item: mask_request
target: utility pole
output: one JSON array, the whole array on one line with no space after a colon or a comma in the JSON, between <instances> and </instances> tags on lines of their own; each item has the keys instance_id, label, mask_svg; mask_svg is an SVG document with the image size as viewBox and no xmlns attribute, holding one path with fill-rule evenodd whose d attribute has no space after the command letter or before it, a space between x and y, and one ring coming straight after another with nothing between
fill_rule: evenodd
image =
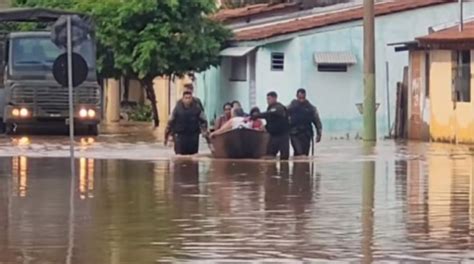
<instances>
[{"instance_id":1,"label":"utility pole","mask_svg":"<svg viewBox=\"0 0 474 264\"><path fill-rule=\"evenodd\" d=\"M364 31L364 95L363 110L364 132L364 141L376 141L376 103L375 101L376 97L375 74L375 52L374 13L374 0L364 0L364 25L363 23Z\"/></svg>"}]
</instances>

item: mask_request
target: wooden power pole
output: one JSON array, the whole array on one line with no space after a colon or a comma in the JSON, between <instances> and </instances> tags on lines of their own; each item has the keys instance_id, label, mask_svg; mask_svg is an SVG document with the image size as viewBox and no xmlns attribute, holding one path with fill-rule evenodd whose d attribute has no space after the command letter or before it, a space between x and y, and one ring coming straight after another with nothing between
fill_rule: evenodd
<instances>
[{"instance_id":1,"label":"wooden power pole","mask_svg":"<svg viewBox=\"0 0 474 264\"><path fill-rule=\"evenodd\" d=\"M374 0L364 0L364 25L363 23L364 31L364 94L363 111L364 133L364 141L376 141L377 136L376 125L376 95L375 72L375 35L374 31L375 13Z\"/></svg>"}]
</instances>

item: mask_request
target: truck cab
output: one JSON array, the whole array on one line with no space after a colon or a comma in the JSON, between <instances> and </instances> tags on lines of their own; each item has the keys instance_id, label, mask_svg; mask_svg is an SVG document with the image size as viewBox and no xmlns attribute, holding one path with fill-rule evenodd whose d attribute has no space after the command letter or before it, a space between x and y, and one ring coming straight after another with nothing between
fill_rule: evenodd
<instances>
[{"instance_id":1,"label":"truck cab","mask_svg":"<svg viewBox=\"0 0 474 264\"><path fill-rule=\"evenodd\" d=\"M43 127L50 129L56 127L65 126L69 121L68 88L57 83L53 76L52 70L54 62L58 56L66 51L56 46L51 39L51 34L48 30L39 32L12 32L3 35L0 41L0 122L0 130L4 129L6 133L15 133L17 129ZM97 134L101 115L101 102L100 87L97 81L96 56L95 40L91 37L73 49L87 61L88 73L86 81L79 86L74 88L74 121L77 129L89 134ZM0 11L0 22L3 14Z\"/></svg>"}]
</instances>

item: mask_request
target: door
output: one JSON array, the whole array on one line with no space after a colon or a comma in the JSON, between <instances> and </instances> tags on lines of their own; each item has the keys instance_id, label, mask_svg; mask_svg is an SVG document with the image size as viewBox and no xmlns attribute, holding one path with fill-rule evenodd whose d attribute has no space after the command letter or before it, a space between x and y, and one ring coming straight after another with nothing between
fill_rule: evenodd
<instances>
[{"instance_id":1,"label":"door","mask_svg":"<svg viewBox=\"0 0 474 264\"><path fill-rule=\"evenodd\" d=\"M256 101L256 51L252 51L248 56L248 60L249 78L249 101L250 107L252 107L256 106L257 102Z\"/></svg>"}]
</instances>

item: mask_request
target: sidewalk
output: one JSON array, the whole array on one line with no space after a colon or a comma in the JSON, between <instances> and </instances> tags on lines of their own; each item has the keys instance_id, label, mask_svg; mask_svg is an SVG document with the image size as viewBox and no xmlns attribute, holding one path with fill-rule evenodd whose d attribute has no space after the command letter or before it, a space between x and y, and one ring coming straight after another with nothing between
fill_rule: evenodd
<instances>
[{"instance_id":1,"label":"sidewalk","mask_svg":"<svg viewBox=\"0 0 474 264\"><path fill-rule=\"evenodd\" d=\"M159 139L163 139L165 127L161 126L155 129L152 122L148 122L121 121L120 122L110 123L104 123L100 125L100 135L123 134L133 134L131 135L141 134L149 136L152 135Z\"/></svg>"}]
</instances>

